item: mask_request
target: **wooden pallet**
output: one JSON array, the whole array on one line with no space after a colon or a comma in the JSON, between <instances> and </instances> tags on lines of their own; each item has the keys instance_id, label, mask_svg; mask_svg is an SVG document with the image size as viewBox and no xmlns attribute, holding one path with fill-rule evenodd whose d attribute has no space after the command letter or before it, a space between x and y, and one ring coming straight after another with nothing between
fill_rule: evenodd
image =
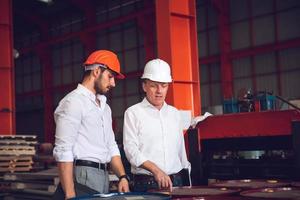
<instances>
[{"instance_id":1,"label":"wooden pallet","mask_svg":"<svg viewBox=\"0 0 300 200\"><path fill-rule=\"evenodd\" d=\"M0 139L0 145L23 145L21 144L26 145L35 145L39 143L36 141L29 141L17 139Z\"/></svg>"},{"instance_id":2,"label":"wooden pallet","mask_svg":"<svg viewBox=\"0 0 300 200\"><path fill-rule=\"evenodd\" d=\"M27 150L21 149L23 150L8 150L10 151L6 150L0 150L0 155L17 155L15 156L24 155L34 155L36 154L36 150Z\"/></svg>"},{"instance_id":3,"label":"wooden pallet","mask_svg":"<svg viewBox=\"0 0 300 200\"><path fill-rule=\"evenodd\" d=\"M35 135L0 135L0 139L2 140L3 139L16 139L35 140L37 139L37 136Z\"/></svg>"},{"instance_id":4,"label":"wooden pallet","mask_svg":"<svg viewBox=\"0 0 300 200\"><path fill-rule=\"evenodd\" d=\"M11 156L1 156L0 154L0 162L5 161L15 161L13 162L22 161L32 161L33 157L32 159L32 156L13 156L15 155Z\"/></svg>"}]
</instances>

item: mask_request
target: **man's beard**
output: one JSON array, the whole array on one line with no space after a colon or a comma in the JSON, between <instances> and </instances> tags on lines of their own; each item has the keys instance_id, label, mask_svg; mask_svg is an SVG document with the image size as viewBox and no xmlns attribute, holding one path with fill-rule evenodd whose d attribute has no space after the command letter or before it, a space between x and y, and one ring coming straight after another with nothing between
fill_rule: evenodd
<instances>
[{"instance_id":1,"label":"man's beard","mask_svg":"<svg viewBox=\"0 0 300 200\"><path fill-rule=\"evenodd\" d=\"M94 84L94 88L96 92L96 94L104 95L105 94L109 91L110 88L106 90L104 89L106 88L101 88L100 85L101 87L102 74L103 73L101 73L98 79L95 80Z\"/></svg>"}]
</instances>

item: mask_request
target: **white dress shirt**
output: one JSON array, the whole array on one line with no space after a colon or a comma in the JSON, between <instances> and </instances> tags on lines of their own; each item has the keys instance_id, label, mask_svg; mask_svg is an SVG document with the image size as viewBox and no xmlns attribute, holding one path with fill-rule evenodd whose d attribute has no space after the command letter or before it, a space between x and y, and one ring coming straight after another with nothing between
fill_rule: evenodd
<instances>
[{"instance_id":1,"label":"white dress shirt","mask_svg":"<svg viewBox=\"0 0 300 200\"><path fill-rule=\"evenodd\" d=\"M125 153L127 158L131 164L131 170L133 174L147 174L151 175L152 174L148 171L139 167L143 163L148 160L154 163L168 175L176 173L185 168L189 168L190 164L187 160L182 127L179 113L176 108L164 103L163 107L159 110L149 103L145 97L143 101L128 108L125 112L124 118L123 139Z\"/></svg>"},{"instance_id":2,"label":"white dress shirt","mask_svg":"<svg viewBox=\"0 0 300 200\"><path fill-rule=\"evenodd\" d=\"M55 147L53 153L56 161L65 162L73 161L75 159L80 159L103 163L107 163L110 162L112 157L120 154L118 147L115 141L114 133L112 127L111 109L106 102L106 97L103 95L96 95L82 85L80 83L77 88L64 97L60 102L54 113L54 116L56 124ZM96 103L96 98L100 101L100 105Z\"/></svg>"}]
</instances>

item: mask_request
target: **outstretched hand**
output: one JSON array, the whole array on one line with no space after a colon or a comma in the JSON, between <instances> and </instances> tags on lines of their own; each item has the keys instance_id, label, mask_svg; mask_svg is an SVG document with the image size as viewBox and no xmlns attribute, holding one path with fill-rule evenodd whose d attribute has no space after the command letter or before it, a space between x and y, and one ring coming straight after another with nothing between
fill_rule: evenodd
<instances>
[{"instance_id":1,"label":"outstretched hand","mask_svg":"<svg viewBox=\"0 0 300 200\"><path fill-rule=\"evenodd\" d=\"M160 189L165 188L169 188L170 192L172 191L172 182L169 176L161 170L159 169L154 173L154 177L157 182Z\"/></svg>"},{"instance_id":2,"label":"outstretched hand","mask_svg":"<svg viewBox=\"0 0 300 200\"><path fill-rule=\"evenodd\" d=\"M120 180L118 186L118 192L129 192L129 184L127 180L128 179L124 179L124 178Z\"/></svg>"}]
</instances>

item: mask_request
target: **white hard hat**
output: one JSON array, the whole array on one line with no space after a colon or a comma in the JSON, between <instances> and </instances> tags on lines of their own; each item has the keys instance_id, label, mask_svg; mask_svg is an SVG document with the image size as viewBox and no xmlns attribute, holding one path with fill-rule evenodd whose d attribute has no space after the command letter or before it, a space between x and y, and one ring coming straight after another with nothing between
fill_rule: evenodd
<instances>
[{"instance_id":1,"label":"white hard hat","mask_svg":"<svg viewBox=\"0 0 300 200\"><path fill-rule=\"evenodd\" d=\"M144 72L141 78L144 79L148 79L153 81L160 82L168 83L172 82L171 72L170 71L170 67L168 63L160 59L153 59L146 63L144 70Z\"/></svg>"}]
</instances>

